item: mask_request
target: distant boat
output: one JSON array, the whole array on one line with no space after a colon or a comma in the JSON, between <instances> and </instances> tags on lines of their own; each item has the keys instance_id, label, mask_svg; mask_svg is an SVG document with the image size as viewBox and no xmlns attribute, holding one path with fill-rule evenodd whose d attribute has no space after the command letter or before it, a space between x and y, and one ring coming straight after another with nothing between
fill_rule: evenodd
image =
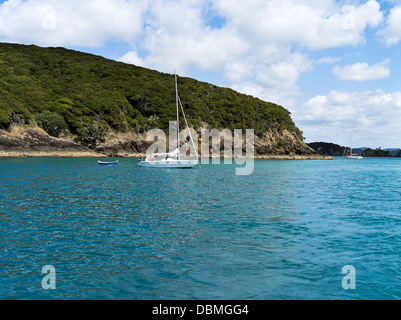
<instances>
[{"instance_id":1,"label":"distant boat","mask_svg":"<svg viewBox=\"0 0 401 320\"><path fill-rule=\"evenodd\" d=\"M180 154L180 150L179 141L180 143L179 134L179 104L181 107L182 113L189 133L190 139L195 151L196 149L194 143L181 102L178 93L177 79L177 75L175 75L176 101L177 123L177 140L178 148L174 151L170 153L157 153L153 154L149 157L145 158L144 160L140 159L138 163L138 167L151 168L176 168L187 169L195 167L199 162L199 158L197 153L197 160L182 159Z\"/></svg>"},{"instance_id":2,"label":"distant boat","mask_svg":"<svg viewBox=\"0 0 401 320\"><path fill-rule=\"evenodd\" d=\"M114 162L106 162L98 161L98 164L104 166L114 166L118 164L118 160Z\"/></svg>"},{"instance_id":3,"label":"distant boat","mask_svg":"<svg viewBox=\"0 0 401 320\"><path fill-rule=\"evenodd\" d=\"M363 159L363 156L359 154L353 154L352 147L352 130L351 128L350 134L348 140L348 142L343 154L343 157L345 157L348 159Z\"/></svg>"}]
</instances>

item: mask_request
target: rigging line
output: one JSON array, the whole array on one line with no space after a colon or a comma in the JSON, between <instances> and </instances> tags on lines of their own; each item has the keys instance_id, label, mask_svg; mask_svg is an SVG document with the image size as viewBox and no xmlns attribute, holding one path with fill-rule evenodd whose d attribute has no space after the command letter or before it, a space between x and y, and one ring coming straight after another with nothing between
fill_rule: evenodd
<instances>
[{"instance_id":1,"label":"rigging line","mask_svg":"<svg viewBox=\"0 0 401 320\"><path fill-rule=\"evenodd\" d=\"M196 152L197 160L199 160L199 156L196 147L195 149L195 145L191 134L190 131L189 127L185 114L181 101L179 97L179 95L177 95L179 103L181 107L181 108L184 118L188 131L190 138L193 147L195 152Z\"/></svg>"},{"instance_id":2,"label":"rigging line","mask_svg":"<svg viewBox=\"0 0 401 320\"><path fill-rule=\"evenodd\" d=\"M177 75L175 70L174 69L175 75L175 85L176 103L177 121L177 146L179 151L178 158L180 160L181 160L180 147L180 136L179 131L180 133L179 126L179 109L178 105L179 103L178 88Z\"/></svg>"}]
</instances>

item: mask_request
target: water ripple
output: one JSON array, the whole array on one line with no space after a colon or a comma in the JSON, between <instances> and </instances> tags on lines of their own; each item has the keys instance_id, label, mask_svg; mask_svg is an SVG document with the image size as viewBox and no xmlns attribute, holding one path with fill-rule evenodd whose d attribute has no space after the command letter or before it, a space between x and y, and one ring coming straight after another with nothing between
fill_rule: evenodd
<instances>
[{"instance_id":1,"label":"water ripple","mask_svg":"<svg viewBox=\"0 0 401 320\"><path fill-rule=\"evenodd\" d=\"M399 283L401 218L399 214L401 175L398 161L382 159L365 159L361 162L333 161L255 161L254 175L236 177L234 165L205 165L200 169L184 171L166 170L146 170L134 167L99 167L93 159L0 159L0 173L2 178L0 206L1 240L0 247L2 276L0 298L7 299L399 299L401 295ZM41 267L51 264L57 269L57 289L50 292L41 288ZM342 266L353 264L357 270L357 290L353 292L342 290ZM122 159L120 163L128 165L134 160Z\"/></svg>"}]
</instances>

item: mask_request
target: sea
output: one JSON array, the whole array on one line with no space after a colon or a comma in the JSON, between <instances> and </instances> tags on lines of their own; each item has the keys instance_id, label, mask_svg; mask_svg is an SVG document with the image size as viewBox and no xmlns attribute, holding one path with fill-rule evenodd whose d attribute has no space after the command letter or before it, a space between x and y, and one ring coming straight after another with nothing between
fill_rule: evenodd
<instances>
[{"instance_id":1,"label":"sea","mask_svg":"<svg viewBox=\"0 0 401 320\"><path fill-rule=\"evenodd\" d=\"M333 160L255 160L253 173L245 176L236 175L237 164L203 164L191 170L138 168L136 159L120 159L117 167L99 166L96 159L75 158L0 159L0 300L325 300L401 300L401 158L366 158L357 160L339 158Z\"/></svg>"}]
</instances>

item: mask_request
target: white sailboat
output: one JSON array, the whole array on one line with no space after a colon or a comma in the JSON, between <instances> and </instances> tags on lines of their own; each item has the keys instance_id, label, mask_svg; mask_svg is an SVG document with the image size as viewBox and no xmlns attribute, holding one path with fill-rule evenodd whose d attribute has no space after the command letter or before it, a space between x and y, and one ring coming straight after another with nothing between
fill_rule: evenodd
<instances>
[{"instance_id":1,"label":"white sailboat","mask_svg":"<svg viewBox=\"0 0 401 320\"><path fill-rule=\"evenodd\" d=\"M345 149L343 155L345 157L349 159L363 159L363 156L359 154L353 154L352 145L352 130L351 128L350 135L348 141L348 145Z\"/></svg>"},{"instance_id":2,"label":"white sailboat","mask_svg":"<svg viewBox=\"0 0 401 320\"><path fill-rule=\"evenodd\" d=\"M199 159L193 139L188 124L178 93L177 79L177 75L175 73L176 102L177 120L177 142L178 148L172 152L168 153L156 153L151 155L151 156L139 161L138 164L139 167L152 168L182 168L182 169L195 167L199 163ZM185 120L186 125L190 138L193 147L196 152L197 160L186 159L182 159L180 154L179 123L179 104L181 107L182 113Z\"/></svg>"}]
</instances>

